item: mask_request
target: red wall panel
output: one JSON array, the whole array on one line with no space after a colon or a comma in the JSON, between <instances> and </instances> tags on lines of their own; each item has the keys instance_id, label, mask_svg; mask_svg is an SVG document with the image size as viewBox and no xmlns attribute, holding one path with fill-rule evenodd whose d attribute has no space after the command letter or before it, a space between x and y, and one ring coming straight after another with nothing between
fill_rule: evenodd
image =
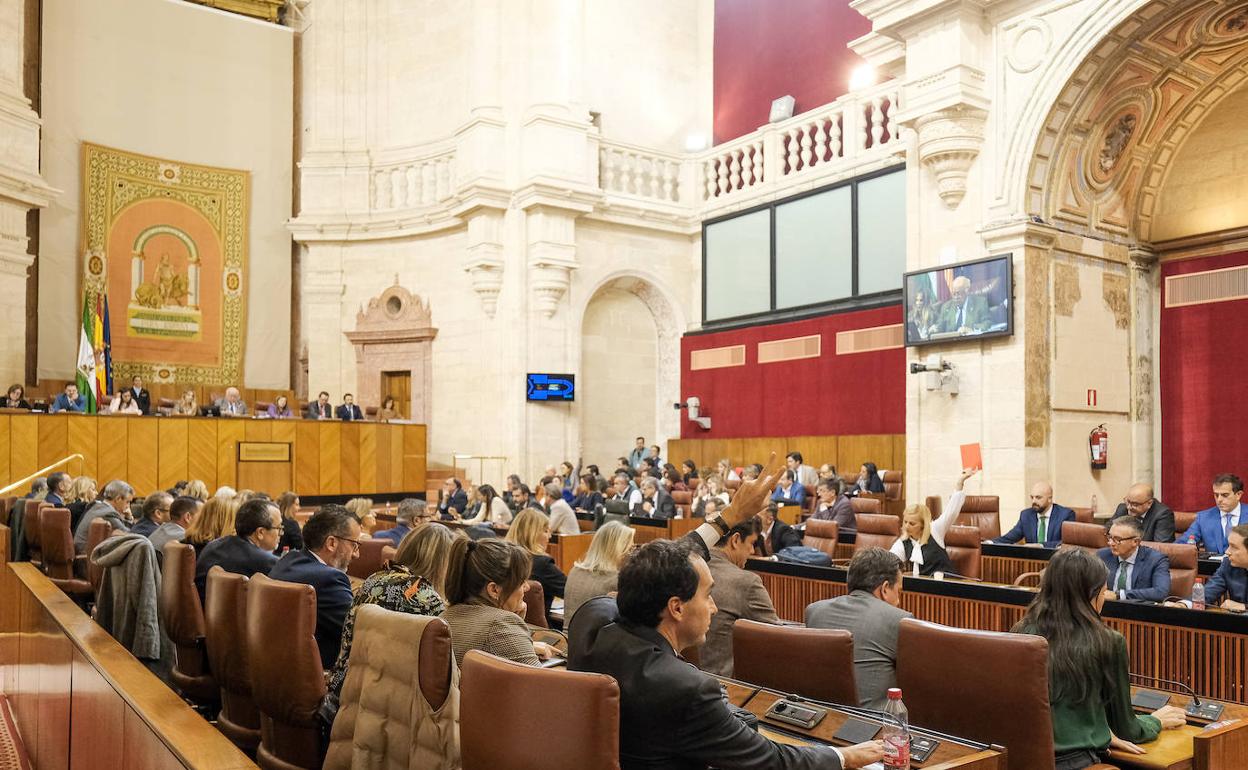
<instances>
[{"instance_id":1,"label":"red wall panel","mask_svg":"<svg viewBox=\"0 0 1248 770\"><path fill-rule=\"evenodd\" d=\"M1248 251L1162 264L1162 302L1160 340L1160 372L1162 499L1175 510L1199 510L1212 506L1211 479L1224 471L1248 477L1248 434L1241 429L1248 415L1248 358L1243 354L1248 347L1248 299L1235 300L1172 308L1165 308L1164 281L1169 276L1248 265Z\"/></svg>"},{"instance_id":2,"label":"red wall panel","mask_svg":"<svg viewBox=\"0 0 1248 770\"><path fill-rule=\"evenodd\" d=\"M751 132L767 122L771 100L788 94L796 98L795 115L832 101L847 92L850 72L864 61L846 47L848 42L870 31L870 21L849 7L849 0L716 0L714 21L713 86L714 110L713 127L716 144Z\"/></svg>"},{"instance_id":3,"label":"red wall panel","mask_svg":"<svg viewBox=\"0 0 1248 770\"><path fill-rule=\"evenodd\" d=\"M902 323L903 314L900 305L868 310L835 314L805 320L683 337L682 342L682 398L696 396L702 400L704 415L712 417L712 430L706 431L682 418L682 438L730 438L787 435L836 435L905 433L905 351L901 349L842 355L836 355L836 332ZM757 347L760 342L812 335L821 334L821 357L759 365ZM746 347L745 366L690 371L691 351L741 344Z\"/></svg>"}]
</instances>

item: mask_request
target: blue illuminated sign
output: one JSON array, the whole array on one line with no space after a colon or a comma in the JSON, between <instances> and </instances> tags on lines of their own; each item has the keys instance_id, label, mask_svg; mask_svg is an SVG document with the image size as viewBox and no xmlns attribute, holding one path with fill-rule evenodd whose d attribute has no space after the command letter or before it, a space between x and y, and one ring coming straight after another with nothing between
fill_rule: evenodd
<instances>
[{"instance_id":1,"label":"blue illuminated sign","mask_svg":"<svg viewBox=\"0 0 1248 770\"><path fill-rule=\"evenodd\" d=\"M528 373L527 378L527 401L573 401L575 397L575 376L571 374L556 374Z\"/></svg>"}]
</instances>

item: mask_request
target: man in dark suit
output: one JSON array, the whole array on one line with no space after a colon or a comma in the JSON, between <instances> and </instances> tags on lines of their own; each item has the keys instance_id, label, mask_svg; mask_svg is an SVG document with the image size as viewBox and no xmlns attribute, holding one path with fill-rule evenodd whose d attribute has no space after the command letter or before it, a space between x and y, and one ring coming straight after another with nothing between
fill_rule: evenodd
<instances>
[{"instance_id":1,"label":"man in dark suit","mask_svg":"<svg viewBox=\"0 0 1248 770\"><path fill-rule=\"evenodd\" d=\"M136 375L132 379L132 384L131 388L134 400L138 405L143 415L147 415L151 414L151 401L149 392L143 388L143 382L141 377Z\"/></svg>"},{"instance_id":2,"label":"man in dark suit","mask_svg":"<svg viewBox=\"0 0 1248 770\"><path fill-rule=\"evenodd\" d=\"M1220 606L1224 609L1240 611L1245 611L1248 600L1248 524L1241 524L1234 527L1230 533L1224 559L1215 573L1206 583L1206 606Z\"/></svg>"},{"instance_id":3,"label":"man in dark suit","mask_svg":"<svg viewBox=\"0 0 1248 770\"><path fill-rule=\"evenodd\" d=\"M1200 549L1211 554L1220 554L1225 552L1229 541L1229 534L1234 527L1248 522L1248 505L1241 502L1243 490L1243 482L1237 475L1228 473L1218 475L1213 482L1214 507L1199 512L1195 522L1186 533L1185 542L1197 544Z\"/></svg>"},{"instance_id":4,"label":"man in dark suit","mask_svg":"<svg viewBox=\"0 0 1248 770\"><path fill-rule=\"evenodd\" d=\"M441 518L448 520L455 518L455 514L461 515L466 511L468 504L467 495L462 488L461 482L457 478L449 477L443 483L441 499L438 505L438 510Z\"/></svg>"},{"instance_id":5,"label":"man in dark suit","mask_svg":"<svg viewBox=\"0 0 1248 770\"><path fill-rule=\"evenodd\" d=\"M339 420L348 421L356 421L364 419L359 406L354 404L353 395L349 393L343 395L344 403L336 408L335 415Z\"/></svg>"},{"instance_id":6,"label":"man in dark suit","mask_svg":"<svg viewBox=\"0 0 1248 770\"><path fill-rule=\"evenodd\" d=\"M1020 512L1019 519L1015 526L1003 536L996 538L993 542L1005 544L1016 543L1024 539L1028 544L1041 543L1047 548L1055 548L1060 546L1062 523L1076 520L1074 512L1069 508L1053 503L1053 491L1051 485L1046 482L1038 482L1032 488L1030 497L1032 506Z\"/></svg>"},{"instance_id":7,"label":"man in dark suit","mask_svg":"<svg viewBox=\"0 0 1248 770\"><path fill-rule=\"evenodd\" d=\"M219 566L229 572L249 577L257 573L269 575L278 558L273 554L283 530L280 510L270 499L252 498L240 507L235 518L235 534L221 537L207 544L197 559L195 581L202 602L205 596L206 582L209 570L214 566Z\"/></svg>"},{"instance_id":8,"label":"man in dark suit","mask_svg":"<svg viewBox=\"0 0 1248 770\"><path fill-rule=\"evenodd\" d=\"M986 296L971 293L971 280L965 276L958 276L951 284L951 298L942 304L937 314L937 324L933 331L949 333L954 332L961 334L977 333L986 330L991 324L991 316Z\"/></svg>"},{"instance_id":9,"label":"man in dark suit","mask_svg":"<svg viewBox=\"0 0 1248 770\"><path fill-rule=\"evenodd\" d=\"M1104 593L1106 599L1135 600L1162 602L1170 595L1171 581L1168 558L1157 550L1140 545L1142 538L1142 529L1138 520L1133 516L1125 516L1112 522L1108 537L1109 547L1098 550L1098 555L1109 570Z\"/></svg>"},{"instance_id":10,"label":"man in dark suit","mask_svg":"<svg viewBox=\"0 0 1248 770\"><path fill-rule=\"evenodd\" d=\"M776 516L779 507L773 501L759 514L762 524L762 533L758 541L760 554L764 556L771 556L788 547L802 545L801 537L793 527L786 523L778 520Z\"/></svg>"},{"instance_id":11,"label":"man in dark suit","mask_svg":"<svg viewBox=\"0 0 1248 770\"><path fill-rule=\"evenodd\" d=\"M158 491L147 496L143 501L141 508L141 517L130 529L131 533L150 537L164 523L168 521L170 509L173 499L172 495L163 491Z\"/></svg>"},{"instance_id":12,"label":"man in dark suit","mask_svg":"<svg viewBox=\"0 0 1248 770\"><path fill-rule=\"evenodd\" d=\"M321 391L318 396L316 401L309 403L304 415L305 419L331 419L334 413L334 409L329 403L329 392Z\"/></svg>"},{"instance_id":13,"label":"man in dark suit","mask_svg":"<svg viewBox=\"0 0 1248 770\"><path fill-rule=\"evenodd\" d=\"M1144 483L1138 483L1131 486L1125 495L1123 503L1118 505L1113 516L1113 520L1129 515L1136 519L1141 525L1143 541L1172 543L1175 538L1175 519L1173 511L1163 503L1155 498L1152 486Z\"/></svg>"},{"instance_id":14,"label":"man in dark suit","mask_svg":"<svg viewBox=\"0 0 1248 770\"><path fill-rule=\"evenodd\" d=\"M358 520L343 505L324 505L308 520L303 529L304 549L287 552L272 568L268 576L274 579L310 585L315 589L317 600L317 622L315 636L323 667L328 670L335 662L341 641L343 624L352 602L352 587L345 570L359 552L359 543L362 531Z\"/></svg>"},{"instance_id":15,"label":"man in dark suit","mask_svg":"<svg viewBox=\"0 0 1248 770\"><path fill-rule=\"evenodd\" d=\"M659 519L675 519L676 511L674 500L662 487L661 483L656 479L648 477L641 482L641 490L642 502L632 511L633 515Z\"/></svg>"},{"instance_id":16,"label":"man in dark suit","mask_svg":"<svg viewBox=\"0 0 1248 770\"><path fill-rule=\"evenodd\" d=\"M659 539L645 544L620 568L617 598L600 597L583 604L573 617L569 631L569 670L603 673L615 678L620 690L619 760L622 770L656 769L681 770L711 766L741 768L829 768L858 767L883 758L883 742L875 741L839 749L821 746L799 747L775 743L749 727L729 710L718 680L683 660L678 652L703 643L716 607L711 596L712 575L704 558L695 551L687 538L677 542Z\"/></svg>"}]
</instances>

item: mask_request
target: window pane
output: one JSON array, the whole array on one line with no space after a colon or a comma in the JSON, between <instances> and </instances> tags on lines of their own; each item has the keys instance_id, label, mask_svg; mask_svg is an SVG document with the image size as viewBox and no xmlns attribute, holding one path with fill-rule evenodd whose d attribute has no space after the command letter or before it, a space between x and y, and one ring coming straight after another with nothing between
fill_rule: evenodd
<instances>
[{"instance_id":1,"label":"window pane","mask_svg":"<svg viewBox=\"0 0 1248 770\"><path fill-rule=\"evenodd\" d=\"M901 288L906 259L906 224L905 175L903 171L861 182L858 187L859 294L868 294Z\"/></svg>"},{"instance_id":2,"label":"window pane","mask_svg":"<svg viewBox=\"0 0 1248 770\"><path fill-rule=\"evenodd\" d=\"M763 210L710 225L705 228L706 270L706 305L704 312L704 320L728 318L770 310L770 211Z\"/></svg>"},{"instance_id":3,"label":"window pane","mask_svg":"<svg viewBox=\"0 0 1248 770\"><path fill-rule=\"evenodd\" d=\"M777 308L788 308L849 297L852 293L852 266L851 195L850 187L845 186L776 207L776 262Z\"/></svg>"}]
</instances>

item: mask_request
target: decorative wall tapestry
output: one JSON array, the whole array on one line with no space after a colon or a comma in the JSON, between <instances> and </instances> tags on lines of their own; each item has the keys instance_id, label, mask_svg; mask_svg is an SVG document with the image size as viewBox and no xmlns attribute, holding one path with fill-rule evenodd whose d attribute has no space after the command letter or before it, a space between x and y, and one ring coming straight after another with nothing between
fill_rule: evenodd
<instances>
[{"instance_id":1,"label":"decorative wall tapestry","mask_svg":"<svg viewBox=\"0 0 1248 770\"><path fill-rule=\"evenodd\" d=\"M137 374L151 381L193 384L241 384L245 327L244 297L249 221L249 173L164 160L87 143L82 143L84 288L89 296L106 290L112 312L112 355L115 378L124 383Z\"/></svg>"}]
</instances>

